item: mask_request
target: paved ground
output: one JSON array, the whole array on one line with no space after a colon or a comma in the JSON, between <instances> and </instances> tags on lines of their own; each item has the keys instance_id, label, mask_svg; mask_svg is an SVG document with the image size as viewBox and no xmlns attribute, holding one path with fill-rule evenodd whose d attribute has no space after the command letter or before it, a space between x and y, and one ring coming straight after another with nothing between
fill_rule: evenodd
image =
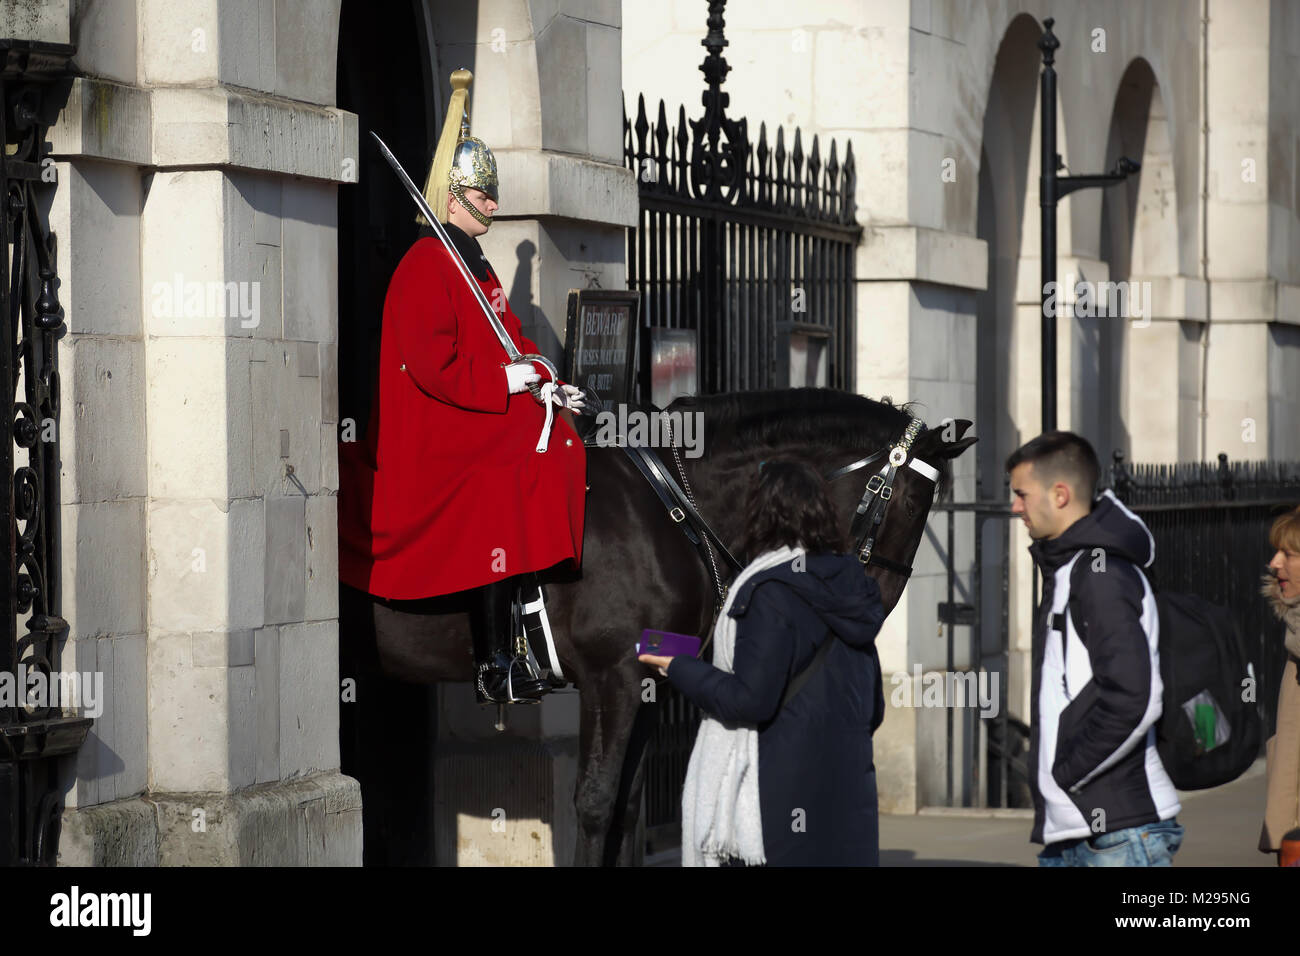
<instances>
[{"instance_id":1,"label":"paved ground","mask_svg":"<svg viewBox=\"0 0 1300 956\"><path fill-rule=\"evenodd\" d=\"M1029 843L1031 820L1029 811L966 811L927 808L917 815L883 815L881 819L881 865L886 866L1036 866L1037 846ZM1265 768L1262 759L1238 780L1224 787L1180 795L1183 808L1178 818L1187 831L1183 843L1175 858L1175 866L1275 866L1274 858L1257 851L1265 794ZM680 852L671 849L645 861L650 866L679 866Z\"/></svg>"},{"instance_id":2,"label":"paved ground","mask_svg":"<svg viewBox=\"0 0 1300 956\"><path fill-rule=\"evenodd\" d=\"M1035 866L1038 847L1028 842L1032 820L1028 811L1002 811L998 816L972 815L978 811L950 811L934 808L913 816L883 815L881 821L881 864L887 866ZM1273 866L1274 858L1257 850L1265 796L1265 768L1262 759L1235 782L1213 790L1179 794L1183 809L1177 818L1187 831L1182 845L1175 857L1175 866Z\"/></svg>"}]
</instances>

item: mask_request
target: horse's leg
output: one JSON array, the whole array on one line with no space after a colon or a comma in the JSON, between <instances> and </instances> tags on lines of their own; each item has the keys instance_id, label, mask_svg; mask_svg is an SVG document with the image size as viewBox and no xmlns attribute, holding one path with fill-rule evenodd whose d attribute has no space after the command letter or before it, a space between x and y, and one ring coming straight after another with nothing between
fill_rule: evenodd
<instances>
[{"instance_id":1,"label":"horse's leg","mask_svg":"<svg viewBox=\"0 0 1300 956\"><path fill-rule=\"evenodd\" d=\"M581 866L611 865L615 855L607 851L616 811L622 813L617 805L625 756L640 703L639 682L643 668L632 659L603 673L592 675L581 682L580 754L575 799L578 827L575 864Z\"/></svg>"},{"instance_id":2,"label":"horse's leg","mask_svg":"<svg viewBox=\"0 0 1300 956\"><path fill-rule=\"evenodd\" d=\"M620 786L615 805L615 814L606 849L617 851L616 866L633 866L641 863L641 849L636 844L637 831L642 809L641 803L644 786L645 754L656 725L656 712L654 708L642 705L637 710L623 763Z\"/></svg>"},{"instance_id":3,"label":"horse's leg","mask_svg":"<svg viewBox=\"0 0 1300 956\"><path fill-rule=\"evenodd\" d=\"M574 865L579 867L600 865L609 821L600 812L609 801L602 798L602 789L611 790L609 781L603 781L601 771L607 764L605 757L607 746L605 742L599 678L592 677L580 683L579 757L574 796L577 825Z\"/></svg>"}]
</instances>

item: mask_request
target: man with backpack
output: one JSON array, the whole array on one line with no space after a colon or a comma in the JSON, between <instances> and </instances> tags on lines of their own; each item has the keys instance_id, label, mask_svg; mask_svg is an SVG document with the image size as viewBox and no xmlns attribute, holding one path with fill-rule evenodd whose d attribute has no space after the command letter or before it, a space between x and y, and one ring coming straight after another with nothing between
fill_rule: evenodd
<instances>
[{"instance_id":1,"label":"man with backpack","mask_svg":"<svg viewBox=\"0 0 1300 956\"><path fill-rule=\"evenodd\" d=\"M1097 456L1087 440L1067 431L1050 431L1017 449L1007 460L1015 514L1024 520L1033 543L1029 550L1043 576L1043 594L1033 620L1031 734L1029 774L1036 811L1031 841L1046 844L1038 859L1041 866L1168 866L1182 841L1183 829L1175 820L1181 804L1157 749L1157 724L1162 714L1162 683L1159 654L1159 620L1155 596L1141 569L1152 565L1155 543L1145 524L1108 491L1094 499L1099 473Z\"/></svg>"}]
</instances>

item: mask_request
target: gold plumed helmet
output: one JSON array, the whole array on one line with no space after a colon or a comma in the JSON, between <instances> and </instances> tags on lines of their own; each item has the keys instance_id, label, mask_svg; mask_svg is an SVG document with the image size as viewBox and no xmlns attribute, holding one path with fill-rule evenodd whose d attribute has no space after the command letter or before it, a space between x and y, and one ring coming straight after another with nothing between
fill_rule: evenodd
<instances>
[{"instance_id":1,"label":"gold plumed helmet","mask_svg":"<svg viewBox=\"0 0 1300 956\"><path fill-rule=\"evenodd\" d=\"M477 188L498 202L498 177L495 157L486 144L471 135L466 104L472 73L461 68L452 74L450 80L452 91L445 120L424 190L425 198L440 221L447 221L447 192L451 192L458 202L478 221L487 227L492 220L480 212L464 195L465 188ZM423 215L417 215L417 223L426 225Z\"/></svg>"}]
</instances>

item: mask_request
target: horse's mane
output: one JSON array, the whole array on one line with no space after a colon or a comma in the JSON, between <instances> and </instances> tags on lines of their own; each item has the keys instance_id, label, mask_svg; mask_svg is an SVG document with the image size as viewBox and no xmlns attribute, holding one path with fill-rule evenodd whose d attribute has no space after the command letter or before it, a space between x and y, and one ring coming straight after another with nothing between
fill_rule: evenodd
<instances>
[{"instance_id":1,"label":"horse's mane","mask_svg":"<svg viewBox=\"0 0 1300 956\"><path fill-rule=\"evenodd\" d=\"M679 398L668 406L668 411L700 412L704 414L710 442L769 445L799 444L832 445L870 451L891 443L899 437L909 417L908 405L898 406L849 393L819 388L737 392L698 397Z\"/></svg>"},{"instance_id":2,"label":"horse's mane","mask_svg":"<svg viewBox=\"0 0 1300 956\"><path fill-rule=\"evenodd\" d=\"M899 405L820 387L779 390L736 392L698 397L682 397L670 403L666 412L703 412L707 430L706 442L710 447L760 445L773 446L805 444L833 446L868 453L887 447L900 438L911 415L911 402ZM940 472L937 494L941 498L947 495L952 479L950 461L936 457L929 460Z\"/></svg>"}]
</instances>

